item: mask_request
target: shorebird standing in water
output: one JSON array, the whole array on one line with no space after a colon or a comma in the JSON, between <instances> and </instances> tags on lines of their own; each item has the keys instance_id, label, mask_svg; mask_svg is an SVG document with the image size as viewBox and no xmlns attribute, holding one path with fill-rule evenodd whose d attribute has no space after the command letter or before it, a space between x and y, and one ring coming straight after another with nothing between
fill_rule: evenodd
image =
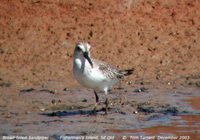
<instances>
[{"instance_id":1,"label":"shorebird standing in water","mask_svg":"<svg viewBox=\"0 0 200 140\"><path fill-rule=\"evenodd\" d=\"M88 43L84 42L79 42L78 44L77 42L74 52L74 57L73 72L76 79L80 84L88 88L90 88L94 90L96 101L94 109L96 112L96 108L99 102L99 98L97 94L97 91L102 91L104 92L106 97L105 106L105 114L107 114L108 110L108 100L107 96L108 90L112 88L112 86L116 84L119 80L125 76L132 74L133 70L134 69L126 70L119 70L115 68L114 68L106 63L98 60L92 59L90 55L90 50L91 46Z\"/></svg>"}]
</instances>

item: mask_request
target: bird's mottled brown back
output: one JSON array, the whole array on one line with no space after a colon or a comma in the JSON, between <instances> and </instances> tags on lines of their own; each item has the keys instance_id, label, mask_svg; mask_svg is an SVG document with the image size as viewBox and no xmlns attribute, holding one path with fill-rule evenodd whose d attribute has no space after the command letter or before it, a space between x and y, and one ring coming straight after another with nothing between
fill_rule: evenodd
<instances>
[{"instance_id":1,"label":"bird's mottled brown back","mask_svg":"<svg viewBox=\"0 0 200 140\"><path fill-rule=\"evenodd\" d=\"M117 70L119 69L112 67L114 66L111 66L106 63L105 62L94 59L93 60L94 64L95 63L99 66L98 68L106 77L106 78L119 80L120 79L124 77L125 76L132 74L131 72L134 70L127 70L129 71L125 70L126 71L122 70Z\"/></svg>"}]
</instances>

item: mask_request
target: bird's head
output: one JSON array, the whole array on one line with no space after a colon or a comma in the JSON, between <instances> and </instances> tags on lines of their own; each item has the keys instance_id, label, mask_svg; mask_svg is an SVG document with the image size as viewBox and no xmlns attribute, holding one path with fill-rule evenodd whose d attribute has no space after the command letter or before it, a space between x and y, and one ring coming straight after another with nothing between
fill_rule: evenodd
<instances>
[{"instance_id":1,"label":"bird's head","mask_svg":"<svg viewBox=\"0 0 200 140\"><path fill-rule=\"evenodd\" d=\"M92 68L93 67L93 63L90 57L90 50L91 46L87 43L83 42L79 42L78 44L77 42L74 52L74 58L86 59L90 64Z\"/></svg>"}]
</instances>

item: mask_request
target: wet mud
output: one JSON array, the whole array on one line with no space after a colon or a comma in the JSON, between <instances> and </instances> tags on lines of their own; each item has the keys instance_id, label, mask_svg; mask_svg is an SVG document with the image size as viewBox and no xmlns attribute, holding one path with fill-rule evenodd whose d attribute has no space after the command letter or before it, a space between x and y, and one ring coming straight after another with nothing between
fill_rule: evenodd
<instances>
[{"instance_id":1,"label":"wet mud","mask_svg":"<svg viewBox=\"0 0 200 140\"><path fill-rule=\"evenodd\" d=\"M197 139L200 135L199 119L200 113L196 104L191 104L191 101L199 98L199 88L190 88L184 89L182 88L170 90L162 89L156 89L146 88L146 90L142 92L136 92L134 88L131 87L127 88L115 88L109 95L109 111L108 115L104 115L105 107L104 102L105 98L103 93L99 93L100 99L102 103L99 104L96 112L93 112L93 108L95 101L95 97L92 90L80 89L81 90L71 89L66 90L60 89L56 93L46 92L41 88L32 88L17 91L18 95L9 96L7 93L8 98L12 101L16 99L18 100L16 104L6 105L5 101L1 101L2 105L0 107L1 117L0 121L1 125L1 135L35 135L50 136L51 139L60 139L60 136L86 136L90 135L97 136L106 135L111 136L115 136L115 139L119 139L123 136L172 136L189 136L193 139Z\"/></svg>"}]
</instances>

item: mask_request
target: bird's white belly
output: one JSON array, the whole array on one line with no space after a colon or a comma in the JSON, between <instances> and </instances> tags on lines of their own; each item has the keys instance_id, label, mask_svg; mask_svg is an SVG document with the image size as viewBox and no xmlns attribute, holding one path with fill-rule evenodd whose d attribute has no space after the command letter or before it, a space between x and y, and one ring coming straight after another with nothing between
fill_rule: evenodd
<instances>
[{"instance_id":1,"label":"bird's white belly","mask_svg":"<svg viewBox=\"0 0 200 140\"><path fill-rule=\"evenodd\" d=\"M99 90L104 91L106 89L110 89L116 82L117 84L117 81L113 79L114 80L108 79L101 73L96 69L94 68L88 68L87 66L87 69L81 70L81 67L76 67L74 73L75 77L79 83L86 87Z\"/></svg>"},{"instance_id":2,"label":"bird's white belly","mask_svg":"<svg viewBox=\"0 0 200 140\"><path fill-rule=\"evenodd\" d=\"M107 85L105 85L106 82L102 76L100 75L96 75L94 71L89 71L91 72L85 71L81 74L79 73L80 74L76 74L76 78L80 83L81 84L84 86L88 87L89 88L103 90L103 87Z\"/></svg>"}]
</instances>

